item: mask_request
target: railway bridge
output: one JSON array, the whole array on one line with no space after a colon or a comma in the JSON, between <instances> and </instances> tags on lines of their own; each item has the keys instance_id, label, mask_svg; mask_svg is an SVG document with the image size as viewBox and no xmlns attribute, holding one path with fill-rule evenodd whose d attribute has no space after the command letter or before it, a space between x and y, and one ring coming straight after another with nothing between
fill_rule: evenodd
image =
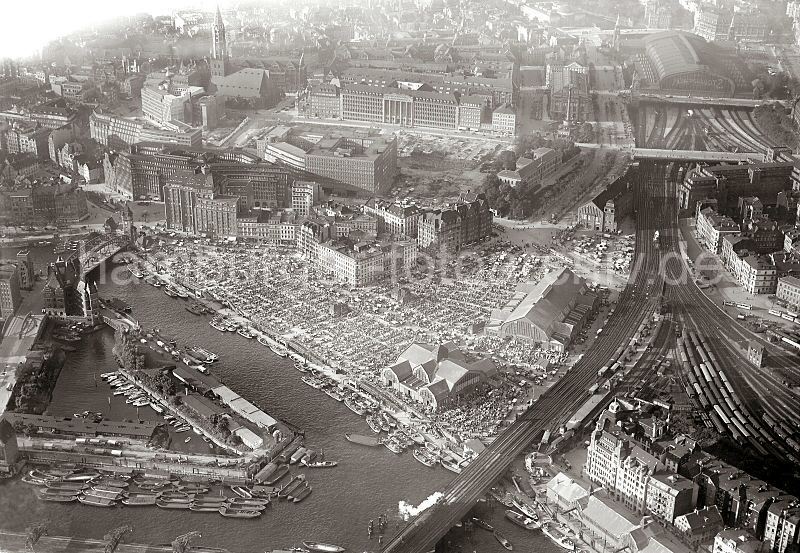
<instances>
[{"instance_id":1,"label":"railway bridge","mask_svg":"<svg viewBox=\"0 0 800 553\"><path fill-rule=\"evenodd\" d=\"M78 249L71 256L78 256L80 263L81 274L84 275L88 274L95 269L128 246L130 242L129 238L119 234L109 233L91 235L79 241Z\"/></svg>"}]
</instances>

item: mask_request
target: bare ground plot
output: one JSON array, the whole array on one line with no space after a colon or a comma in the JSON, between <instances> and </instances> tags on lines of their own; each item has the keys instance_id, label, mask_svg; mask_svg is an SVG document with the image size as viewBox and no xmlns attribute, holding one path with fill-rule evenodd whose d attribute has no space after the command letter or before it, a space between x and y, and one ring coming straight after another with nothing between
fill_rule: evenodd
<instances>
[{"instance_id":1,"label":"bare ground plot","mask_svg":"<svg viewBox=\"0 0 800 553\"><path fill-rule=\"evenodd\" d=\"M456 137L424 136L401 134L398 138L398 163L400 174L392 189L392 194L402 197L409 196L419 198L438 199L451 198L470 191L475 191L480 188L486 175L477 169L482 162L493 160L504 145L495 141L475 140Z\"/></svg>"}]
</instances>

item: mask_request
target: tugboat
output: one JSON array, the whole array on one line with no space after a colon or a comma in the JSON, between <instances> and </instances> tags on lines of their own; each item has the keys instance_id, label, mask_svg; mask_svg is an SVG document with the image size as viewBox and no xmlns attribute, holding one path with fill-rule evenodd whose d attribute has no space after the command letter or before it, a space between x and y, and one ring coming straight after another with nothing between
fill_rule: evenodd
<instances>
[{"instance_id":1,"label":"tugboat","mask_svg":"<svg viewBox=\"0 0 800 553\"><path fill-rule=\"evenodd\" d=\"M512 510L506 510L505 515L510 521L519 526L528 530L537 530L541 528L538 522L524 515Z\"/></svg>"}]
</instances>

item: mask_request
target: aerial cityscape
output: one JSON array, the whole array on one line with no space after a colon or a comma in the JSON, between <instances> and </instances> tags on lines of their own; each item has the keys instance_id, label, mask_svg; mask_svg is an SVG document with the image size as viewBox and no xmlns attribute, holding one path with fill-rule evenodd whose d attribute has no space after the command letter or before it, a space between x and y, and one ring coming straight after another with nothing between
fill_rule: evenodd
<instances>
[{"instance_id":1,"label":"aerial cityscape","mask_svg":"<svg viewBox=\"0 0 800 553\"><path fill-rule=\"evenodd\" d=\"M800 0L402 0L165 2L120 6L78 1L0 7L5 26L0 46L0 553L468 553L800 553Z\"/></svg>"}]
</instances>

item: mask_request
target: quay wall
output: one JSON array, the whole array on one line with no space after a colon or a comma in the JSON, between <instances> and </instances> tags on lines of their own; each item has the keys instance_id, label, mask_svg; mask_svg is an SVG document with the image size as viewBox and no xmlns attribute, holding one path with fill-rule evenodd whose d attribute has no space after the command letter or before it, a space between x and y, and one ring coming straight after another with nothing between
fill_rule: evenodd
<instances>
[{"instance_id":1,"label":"quay wall","mask_svg":"<svg viewBox=\"0 0 800 553\"><path fill-rule=\"evenodd\" d=\"M190 462L193 457L185 455L171 455L165 459L159 459L154 455L149 458L124 456L115 457L74 452L41 449L34 446L21 445L20 450L25 459L32 464L52 465L62 463L72 463L82 466L123 473L139 472L146 474L189 476L203 477L223 480L229 483L244 483L248 480L245 466L221 467Z\"/></svg>"},{"instance_id":2,"label":"quay wall","mask_svg":"<svg viewBox=\"0 0 800 553\"><path fill-rule=\"evenodd\" d=\"M36 544L35 549L37 553L105 553L105 541L88 539L66 536L42 536ZM0 551L8 553L29 553L30 549L26 548L26 533L4 531L0 530ZM116 548L116 553L173 553L172 545L156 545L129 543L122 541ZM229 553L228 549L208 548L192 544L191 553Z\"/></svg>"}]
</instances>

